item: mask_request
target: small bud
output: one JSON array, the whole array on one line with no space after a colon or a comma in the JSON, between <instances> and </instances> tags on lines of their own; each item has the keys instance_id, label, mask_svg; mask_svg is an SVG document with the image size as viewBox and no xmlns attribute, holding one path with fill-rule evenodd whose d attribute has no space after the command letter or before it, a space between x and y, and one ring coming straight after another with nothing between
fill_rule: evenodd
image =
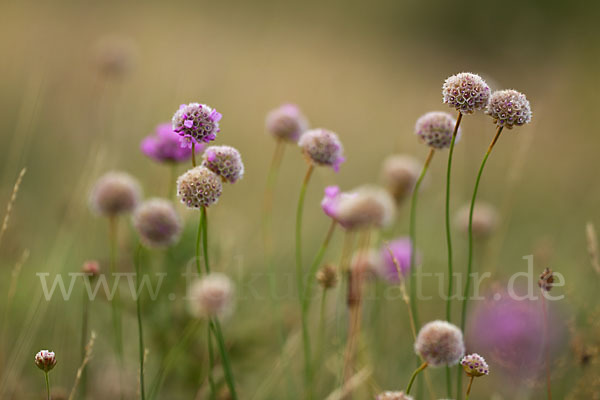
<instances>
[{"instance_id":1,"label":"small bud","mask_svg":"<svg viewBox=\"0 0 600 400\"><path fill-rule=\"evenodd\" d=\"M553 285L554 281L553 271L549 268L545 268L545 269L540 276L540 277L538 281L538 285L543 291L548 292L550 291Z\"/></svg>"},{"instance_id":2,"label":"small bud","mask_svg":"<svg viewBox=\"0 0 600 400\"><path fill-rule=\"evenodd\" d=\"M489 368L484 358L476 353L473 353L462 358L460 363L467 375L471 377L479 377L485 375L489 375Z\"/></svg>"},{"instance_id":3,"label":"small bud","mask_svg":"<svg viewBox=\"0 0 600 400\"><path fill-rule=\"evenodd\" d=\"M335 266L328 264L324 266L317 272L316 277L317 280L323 289L329 289L335 287L337 283L338 279L337 272Z\"/></svg>"},{"instance_id":4,"label":"small bud","mask_svg":"<svg viewBox=\"0 0 600 400\"><path fill-rule=\"evenodd\" d=\"M84 262L81 269L82 272L93 278L98 276L100 271L100 267L98 261L94 260L90 260Z\"/></svg>"},{"instance_id":5,"label":"small bud","mask_svg":"<svg viewBox=\"0 0 600 400\"><path fill-rule=\"evenodd\" d=\"M57 362L55 357L55 353L47 350L41 350L36 354L35 359L35 363L39 368L45 372L48 372L53 369Z\"/></svg>"}]
</instances>

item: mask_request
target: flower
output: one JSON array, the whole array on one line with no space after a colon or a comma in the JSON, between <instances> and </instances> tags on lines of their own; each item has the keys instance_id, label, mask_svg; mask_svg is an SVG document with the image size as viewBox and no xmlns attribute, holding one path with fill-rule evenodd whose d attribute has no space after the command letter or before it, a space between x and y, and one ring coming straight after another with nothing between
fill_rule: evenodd
<instances>
[{"instance_id":1,"label":"flower","mask_svg":"<svg viewBox=\"0 0 600 400\"><path fill-rule=\"evenodd\" d=\"M181 136L181 147L192 147L192 143L198 144L212 141L216 138L216 134L220 131L219 125L222 115L208 105L196 103L192 103L185 105L183 103L175 113L172 119L172 129Z\"/></svg>"},{"instance_id":2,"label":"flower","mask_svg":"<svg viewBox=\"0 0 600 400\"><path fill-rule=\"evenodd\" d=\"M279 139L291 142L296 143L300 137L308 128L308 121L297 106L293 104L285 104L267 113L266 121L266 130L274 136Z\"/></svg>"},{"instance_id":3,"label":"flower","mask_svg":"<svg viewBox=\"0 0 600 400\"><path fill-rule=\"evenodd\" d=\"M323 289L329 289L335 287L337 283L338 279L336 268L332 265L328 264L325 265L317 272L316 277L317 280Z\"/></svg>"},{"instance_id":4,"label":"flower","mask_svg":"<svg viewBox=\"0 0 600 400\"><path fill-rule=\"evenodd\" d=\"M142 203L135 211L132 218L134 227L140 236L141 242L148 247L166 247L176 242L180 235L182 228L182 224L180 219L171 202L167 200L158 198L153 198Z\"/></svg>"},{"instance_id":5,"label":"flower","mask_svg":"<svg viewBox=\"0 0 600 400\"><path fill-rule=\"evenodd\" d=\"M149 157L159 162L184 162L190 159L192 155L191 147L181 147L181 137L175 132L174 132L170 123L165 123L157 126L154 135L147 136L141 143L141 151ZM195 152L200 152L204 149L202 144L195 147Z\"/></svg>"},{"instance_id":6,"label":"flower","mask_svg":"<svg viewBox=\"0 0 600 400\"><path fill-rule=\"evenodd\" d=\"M140 200L141 196L141 188L137 180L128 174L123 172L108 172L97 181L92 190L90 196L90 204L93 211L99 215L112 217L121 214L130 212L136 207Z\"/></svg>"},{"instance_id":7,"label":"flower","mask_svg":"<svg viewBox=\"0 0 600 400\"><path fill-rule=\"evenodd\" d=\"M321 207L325 214L343 226L343 221L340 221L338 213L339 204L343 200L354 196L354 194L350 192L351 193L342 192L338 186L329 186L325 188L325 194L321 202Z\"/></svg>"},{"instance_id":8,"label":"flower","mask_svg":"<svg viewBox=\"0 0 600 400\"><path fill-rule=\"evenodd\" d=\"M398 392L387 391L381 393L377 396L375 400L413 400L413 397L405 394L402 391Z\"/></svg>"},{"instance_id":9,"label":"flower","mask_svg":"<svg viewBox=\"0 0 600 400\"><path fill-rule=\"evenodd\" d=\"M412 246L411 241L408 237L402 237L381 246L380 255L382 261L377 271L380 276L387 281L395 284L400 283L400 279L398 269L399 267L402 278L408 275L410 270ZM419 264L420 260L419 254L416 255L415 266Z\"/></svg>"},{"instance_id":10,"label":"flower","mask_svg":"<svg viewBox=\"0 0 600 400\"><path fill-rule=\"evenodd\" d=\"M395 214L395 205L393 200L387 191L381 188L372 186L365 186L359 188L352 192L352 196L341 197L336 207L336 217L344 228L351 230L355 230L364 228L379 227L379 228L387 226L392 222Z\"/></svg>"},{"instance_id":11,"label":"flower","mask_svg":"<svg viewBox=\"0 0 600 400\"><path fill-rule=\"evenodd\" d=\"M219 317L223 318L229 315L233 309L233 299L234 289L233 284L229 278L225 275L220 273L210 273L192 284L188 295L190 312L197 318L210 317Z\"/></svg>"},{"instance_id":12,"label":"flower","mask_svg":"<svg viewBox=\"0 0 600 400\"><path fill-rule=\"evenodd\" d=\"M505 127L511 129L515 126L521 126L531 121L532 115L530 104L525 95L515 90L502 90L494 92L490 97L489 102L487 106L486 113L492 117L496 125Z\"/></svg>"},{"instance_id":13,"label":"flower","mask_svg":"<svg viewBox=\"0 0 600 400\"><path fill-rule=\"evenodd\" d=\"M446 365L451 366L457 364L465 352L465 347L463 341L463 335L460 329L454 325L445 321L437 320L428 323L422 327L418 334L415 344L415 352L422 357L425 362L430 366L437 367Z\"/></svg>"},{"instance_id":14,"label":"flower","mask_svg":"<svg viewBox=\"0 0 600 400\"><path fill-rule=\"evenodd\" d=\"M463 114L470 114L475 111L484 109L487 105L490 94L490 89L486 82L478 75L470 73L463 72L447 78L442 87L443 102L454 108Z\"/></svg>"},{"instance_id":15,"label":"flower","mask_svg":"<svg viewBox=\"0 0 600 400\"><path fill-rule=\"evenodd\" d=\"M190 208L196 208L207 207L217 202L222 192L222 183L219 176L204 166L199 166L189 170L179 177L177 181L177 194L183 204Z\"/></svg>"},{"instance_id":16,"label":"flower","mask_svg":"<svg viewBox=\"0 0 600 400\"><path fill-rule=\"evenodd\" d=\"M405 155L393 155L385 158L382 168L382 178L385 186L397 202L399 203L411 194L422 168L421 163L413 157Z\"/></svg>"},{"instance_id":17,"label":"flower","mask_svg":"<svg viewBox=\"0 0 600 400\"><path fill-rule=\"evenodd\" d=\"M538 281L538 285L543 291L548 292L552 289L554 282L554 277L552 269L546 267L540 277Z\"/></svg>"},{"instance_id":18,"label":"flower","mask_svg":"<svg viewBox=\"0 0 600 400\"><path fill-rule=\"evenodd\" d=\"M498 214L495 208L489 204L481 202L476 202L473 210L472 227L473 235L476 237L485 238L492 234L498 224ZM465 234L467 234L469 230L469 221L470 205L464 205L456 214L454 220L455 225L459 230Z\"/></svg>"},{"instance_id":19,"label":"flower","mask_svg":"<svg viewBox=\"0 0 600 400\"><path fill-rule=\"evenodd\" d=\"M314 129L305 132L300 138L298 143L308 160L313 163L320 166L331 166L336 172L339 171L339 166L346 160L343 156L343 146L336 134L326 129Z\"/></svg>"},{"instance_id":20,"label":"flower","mask_svg":"<svg viewBox=\"0 0 600 400\"><path fill-rule=\"evenodd\" d=\"M473 353L462 358L460 363L468 376L473 377L477 377L485 375L489 375L489 368L484 358L476 353Z\"/></svg>"},{"instance_id":21,"label":"flower","mask_svg":"<svg viewBox=\"0 0 600 400\"><path fill-rule=\"evenodd\" d=\"M100 267L98 261L94 260L88 260L90 261L85 261L82 266L81 271L85 274L91 277L95 277L99 275L100 269Z\"/></svg>"},{"instance_id":22,"label":"flower","mask_svg":"<svg viewBox=\"0 0 600 400\"><path fill-rule=\"evenodd\" d=\"M418 119L415 126L415 132L416 134L422 142L435 149L443 149L450 146L456 121L451 115L445 112L428 112ZM460 129L458 130L456 140L460 139Z\"/></svg>"},{"instance_id":23,"label":"flower","mask_svg":"<svg viewBox=\"0 0 600 400\"><path fill-rule=\"evenodd\" d=\"M212 146L207 148L203 156L202 166L206 167L221 177L225 181L233 183L242 178L244 173L244 165L242 161L240 153L235 148L228 146Z\"/></svg>"},{"instance_id":24,"label":"flower","mask_svg":"<svg viewBox=\"0 0 600 400\"><path fill-rule=\"evenodd\" d=\"M36 354L35 358L35 362L36 366L42 370L47 373L55 367L57 361L56 360L55 353L48 350L41 350Z\"/></svg>"}]
</instances>

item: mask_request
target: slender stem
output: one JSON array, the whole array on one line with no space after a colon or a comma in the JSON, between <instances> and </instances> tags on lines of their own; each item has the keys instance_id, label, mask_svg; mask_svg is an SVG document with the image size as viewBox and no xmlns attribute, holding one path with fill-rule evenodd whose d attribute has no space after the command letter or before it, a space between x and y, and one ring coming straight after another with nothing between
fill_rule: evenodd
<instances>
[{"instance_id":1,"label":"slender stem","mask_svg":"<svg viewBox=\"0 0 600 400\"><path fill-rule=\"evenodd\" d=\"M317 352L318 356L318 360L317 365L319 365L322 359L323 351L323 346L325 338L325 321L327 298L328 290L324 288L322 293L319 311L319 318L318 337Z\"/></svg>"},{"instance_id":2,"label":"slender stem","mask_svg":"<svg viewBox=\"0 0 600 400\"><path fill-rule=\"evenodd\" d=\"M143 337L143 329L140 297L141 297L140 281L141 271L141 257L142 247L140 243L136 252L135 262L136 276L136 290L140 290L136 295L136 308L138 327L139 358L140 367L139 374L141 400L145 400L144 370L144 353L145 351Z\"/></svg>"},{"instance_id":3,"label":"slender stem","mask_svg":"<svg viewBox=\"0 0 600 400\"><path fill-rule=\"evenodd\" d=\"M167 198L172 201L174 200L177 189L176 190L177 172L177 164L173 161L169 167L170 172L169 183L169 184L167 188L167 194L166 198Z\"/></svg>"},{"instance_id":4,"label":"slender stem","mask_svg":"<svg viewBox=\"0 0 600 400\"><path fill-rule=\"evenodd\" d=\"M199 275L202 275L201 259L200 255L201 247L201 242L203 227L203 223L205 216L205 212L201 212L199 217L198 226L195 250L195 258L197 271ZM203 207L202 210L206 210Z\"/></svg>"},{"instance_id":5,"label":"slender stem","mask_svg":"<svg viewBox=\"0 0 600 400\"><path fill-rule=\"evenodd\" d=\"M82 304L82 320L81 343L81 355L82 363L86 356L86 345L88 328L89 314L89 299L85 285L83 289ZM80 382L82 398L84 399L88 397L86 395L87 387L87 373L86 369L83 369L81 377L81 384ZM84 279L91 279L87 276L84 276Z\"/></svg>"},{"instance_id":6,"label":"slender stem","mask_svg":"<svg viewBox=\"0 0 600 400\"><path fill-rule=\"evenodd\" d=\"M471 376L469 382L466 393L465 399L468 400L468 398L469 398L472 385L474 378L474 376Z\"/></svg>"},{"instance_id":7,"label":"slender stem","mask_svg":"<svg viewBox=\"0 0 600 400\"><path fill-rule=\"evenodd\" d=\"M451 299L453 287L453 257L450 222L450 196L451 172L453 153L458 131L462 117L462 113L458 111L458 116L456 121L449 150L447 172L445 212L446 237L447 241L448 259L448 285L446 303L446 320L451 323ZM451 388L450 367L446 365L446 376L447 396L451 398Z\"/></svg>"},{"instance_id":8,"label":"slender stem","mask_svg":"<svg viewBox=\"0 0 600 400\"><path fill-rule=\"evenodd\" d=\"M410 394L410 389L411 391L412 386L417 375L422 371L428 366L427 362L423 362L412 374L406 389L406 395Z\"/></svg>"},{"instance_id":9,"label":"slender stem","mask_svg":"<svg viewBox=\"0 0 600 400\"><path fill-rule=\"evenodd\" d=\"M471 278L473 259L473 214L479 186L484 168L489 156L499 137L502 131L503 126L498 126L496 133L485 154L479 169L475 183L474 189L470 205L468 232L468 258L466 282L462 298L461 325L461 329L464 333L468 300L468 296L470 289ZM458 370L457 381L457 399L460 400L462 396L462 375L459 368Z\"/></svg>"},{"instance_id":10,"label":"slender stem","mask_svg":"<svg viewBox=\"0 0 600 400\"><path fill-rule=\"evenodd\" d=\"M295 238L296 245L295 249L296 263L296 274L298 297L301 309L303 308L303 296L304 292L303 283L304 278L302 264L302 242L301 238L302 228L302 220L305 198L308 184L314 168L313 164L310 164L308 168L301 187L297 209L296 218L296 225ZM302 317L302 334L304 354L304 373L306 397L311 399L311 391L310 382L312 374L311 367L311 360L310 339L308 333L308 329L306 325L306 321Z\"/></svg>"},{"instance_id":11,"label":"slender stem","mask_svg":"<svg viewBox=\"0 0 600 400\"><path fill-rule=\"evenodd\" d=\"M113 327L115 338L115 346L120 363L123 364L123 349L121 323L121 312L119 287L115 289L114 297L111 302L112 310ZM110 251L110 270L114 280L116 279L115 275L117 271L117 244L118 222L118 218L114 216L109 218L109 229Z\"/></svg>"},{"instance_id":12,"label":"slender stem","mask_svg":"<svg viewBox=\"0 0 600 400\"><path fill-rule=\"evenodd\" d=\"M549 334L548 311L545 296L543 289L542 288L541 299L542 307L543 311L544 333L544 351L546 359L546 378L547 394L548 400L552 400L551 381L550 356L549 338Z\"/></svg>"},{"instance_id":13,"label":"slender stem","mask_svg":"<svg viewBox=\"0 0 600 400\"><path fill-rule=\"evenodd\" d=\"M211 327L210 322L207 326L207 345L208 349L209 361L208 380L210 389L210 399L212 400L216 399L216 387L213 376L215 361L212 339Z\"/></svg>"},{"instance_id":14,"label":"slender stem","mask_svg":"<svg viewBox=\"0 0 600 400\"><path fill-rule=\"evenodd\" d=\"M50 387L49 379L49 375L48 372L44 371L46 388L47 396L47 400L51 400Z\"/></svg>"},{"instance_id":15,"label":"slender stem","mask_svg":"<svg viewBox=\"0 0 600 400\"><path fill-rule=\"evenodd\" d=\"M195 167L196 167L196 157L195 152L196 154L195 147L195 142L192 141L192 166Z\"/></svg>"},{"instance_id":16,"label":"slender stem","mask_svg":"<svg viewBox=\"0 0 600 400\"><path fill-rule=\"evenodd\" d=\"M208 243L208 228L207 211L206 207L201 207L201 219L202 239L202 243L203 253L205 265L205 270L208 275L211 271L209 262Z\"/></svg>"}]
</instances>

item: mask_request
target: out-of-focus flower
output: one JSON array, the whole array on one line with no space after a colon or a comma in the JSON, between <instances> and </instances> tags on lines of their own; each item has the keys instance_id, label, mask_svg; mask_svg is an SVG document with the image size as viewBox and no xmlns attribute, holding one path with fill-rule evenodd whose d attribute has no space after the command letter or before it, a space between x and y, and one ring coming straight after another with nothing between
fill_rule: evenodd
<instances>
[{"instance_id":1,"label":"out-of-focus flower","mask_svg":"<svg viewBox=\"0 0 600 400\"><path fill-rule=\"evenodd\" d=\"M182 104L175 113L172 119L172 129L181 136L181 147L192 147L192 143L200 144L201 143L207 143L214 140L218 132L220 132L219 122L223 116L218 112L206 104L192 103L186 104Z\"/></svg>"},{"instance_id":2,"label":"out-of-focus flower","mask_svg":"<svg viewBox=\"0 0 600 400\"><path fill-rule=\"evenodd\" d=\"M146 201L137 208L133 215L133 224L140 237L141 242L148 247L165 247L175 243L178 239L182 229L182 224L180 219L171 202L164 199L155 198Z\"/></svg>"},{"instance_id":3,"label":"out-of-focus flower","mask_svg":"<svg viewBox=\"0 0 600 400\"><path fill-rule=\"evenodd\" d=\"M505 127L511 129L515 126L521 126L531 121L532 113L530 104L525 95L515 90L510 89L508 90L502 90L494 92L490 97L489 102L487 106L486 113L492 117L496 125Z\"/></svg>"},{"instance_id":4,"label":"out-of-focus flower","mask_svg":"<svg viewBox=\"0 0 600 400\"><path fill-rule=\"evenodd\" d=\"M404 392L397 392L388 391L380 393L375 400L413 400L413 397L405 394Z\"/></svg>"},{"instance_id":5,"label":"out-of-focus flower","mask_svg":"<svg viewBox=\"0 0 600 400\"><path fill-rule=\"evenodd\" d=\"M552 269L546 267L540 276L539 280L538 281L538 285L543 291L548 292L552 289L554 282L554 277Z\"/></svg>"},{"instance_id":6,"label":"out-of-focus flower","mask_svg":"<svg viewBox=\"0 0 600 400\"><path fill-rule=\"evenodd\" d=\"M88 260L90 261L85 261L82 266L81 271L85 274L89 275L91 277L96 277L98 276L100 271L100 267L98 261L94 260Z\"/></svg>"},{"instance_id":7,"label":"out-of-focus flower","mask_svg":"<svg viewBox=\"0 0 600 400\"><path fill-rule=\"evenodd\" d=\"M450 147L451 142L456 120L449 114L445 112L428 112L418 119L415 126L415 132L421 141L430 147L438 150ZM460 129L458 130L456 141L458 141L460 137Z\"/></svg>"},{"instance_id":8,"label":"out-of-focus flower","mask_svg":"<svg viewBox=\"0 0 600 400\"><path fill-rule=\"evenodd\" d=\"M191 287L188 295L190 312L197 318L212 317L218 317L222 318L226 317L232 312L233 306L234 285L226 275L219 273L212 273L195 282Z\"/></svg>"},{"instance_id":9,"label":"out-of-focus flower","mask_svg":"<svg viewBox=\"0 0 600 400\"><path fill-rule=\"evenodd\" d=\"M278 139L296 143L300 137L308 128L308 121L297 106L293 104L285 104L267 113L266 121L266 130Z\"/></svg>"},{"instance_id":10,"label":"out-of-focus flower","mask_svg":"<svg viewBox=\"0 0 600 400\"><path fill-rule=\"evenodd\" d=\"M431 367L450 366L457 364L464 354L465 350L463 339L463 335L460 329L454 325L445 321L437 320L428 323L422 327L418 334L415 344L415 352L422 357L425 362Z\"/></svg>"},{"instance_id":11,"label":"out-of-focus flower","mask_svg":"<svg viewBox=\"0 0 600 400\"><path fill-rule=\"evenodd\" d=\"M337 173L340 165L346 160L343 156L343 146L337 135L333 132L325 129L315 129L304 132L299 139L298 144L309 161L319 166L331 166Z\"/></svg>"},{"instance_id":12,"label":"out-of-focus flower","mask_svg":"<svg viewBox=\"0 0 600 400\"><path fill-rule=\"evenodd\" d=\"M355 195L352 193L342 192L338 186L329 186L325 188L324 197L321 202L321 206L325 214L343 226L343 221L341 221L338 214L339 212L339 204L345 199Z\"/></svg>"},{"instance_id":13,"label":"out-of-focus flower","mask_svg":"<svg viewBox=\"0 0 600 400\"><path fill-rule=\"evenodd\" d=\"M153 159L160 162L166 162L171 163L180 162L184 162L190 159L192 155L191 147L181 147L181 137L175 132L174 132L170 123L165 123L157 126L154 134L147 137L141 142L141 149L144 154ZM195 147L197 153L203 150L204 145L200 144Z\"/></svg>"},{"instance_id":14,"label":"out-of-focus flower","mask_svg":"<svg viewBox=\"0 0 600 400\"><path fill-rule=\"evenodd\" d=\"M384 184L398 204L411 194L420 173L422 166L420 162L413 157L404 155L393 155L385 159L382 168L382 177Z\"/></svg>"},{"instance_id":15,"label":"out-of-focus flower","mask_svg":"<svg viewBox=\"0 0 600 400\"><path fill-rule=\"evenodd\" d=\"M387 244L382 245L380 252L381 261L378 273L381 277L389 282L397 284L400 280L398 269L400 270L400 275L404 278L409 274L410 270L412 245L409 237L403 237L392 241ZM418 252L415 261L415 266L418 266L420 262L420 258Z\"/></svg>"},{"instance_id":16,"label":"out-of-focus flower","mask_svg":"<svg viewBox=\"0 0 600 400\"><path fill-rule=\"evenodd\" d=\"M99 70L103 75L117 78L127 75L133 69L137 55L137 47L135 43L131 38L113 35L109 35L99 39L94 47L95 57L95 61Z\"/></svg>"},{"instance_id":17,"label":"out-of-focus flower","mask_svg":"<svg viewBox=\"0 0 600 400\"><path fill-rule=\"evenodd\" d=\"M388 226L393 220L395 213L395 204L389 193L384 189L372 186L363 186L353 191L351 196L342 197L336 207L338 220L343 227L347 229L353 230L376 227L380 228Z\"/></svg>"},{"instance_id":18,"label":"out-of-focus flower","mask_svg":"<svg viewBox=\"0 0 600 400\"><path fill-rule=\"evenodd\" d=\"M474 236L480 238L487 238L493 233L497 226L498 222L498 214L495 208L489 204L481 202L476 202L473 210L472 231ZM456 227L465 234L468 234L470 205L465 205L456 213L454 222Z\"/></svg>"},{"instance_id":19,"label":"out-of-focus flower","mask_svg":"<svg viewBox=\"0 0 600 400\"><path fill-rule=\"evenodd\" d=\"M92 190L90 196L90 204L93 211L100 215L110 217L125 213L131 212L138 204L141 198L141 188L137 180L127 173L121 172L109 172L104 175L97 181Z\"/></svg>"},{"instance_id":20,"label":"out-of-focus flower","mask_svg":"<svg viewBox=\"0 0 600 400\"><path fill-rule=\"evenodd\" d=\"M203 156L203 160L202 165L217 174L226 182L233 183L242 178L244 173L244 165L240 154L238 150L229 146L212 146L207 148Z\"/></svg>"},{"instance_id":21,"label":"out-of-focus flower","mask_svg":"<svg viewBox=\"0 0 600 400\"><path fill-rule=\"evenodd\" d=\"M325 265L317 272L316 277L317 280L323 289L329 289L335 287L337 283L338 279L336 268L332 265Z\"/></svg>"}]
</instances>

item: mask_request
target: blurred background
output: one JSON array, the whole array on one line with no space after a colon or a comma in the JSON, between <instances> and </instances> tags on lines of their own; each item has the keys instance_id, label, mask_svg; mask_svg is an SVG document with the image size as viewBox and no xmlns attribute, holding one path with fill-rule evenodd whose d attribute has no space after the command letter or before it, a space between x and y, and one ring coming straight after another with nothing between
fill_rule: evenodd
<instances>
[{"instance_id":1,"label":"blurred background","mask_svg":"<svg viewBox=\"0 0 600 400\"><path fill-rule=\"evenodd\" d=\"M318 168L308 191L305 219L305 255L310 260L330 224L318 206L326 185L338 184L344 191L365 183L380 183L381 160L394 153L410 154L424 161L428 150L413 135L414 121L426 111L447 110L439 93L444 79L464 70L482 75L493 89L513 88L525 93L533 106L532 124L503 133L485 172L479 197L500 209L501 228L488 242L480 267L495 271L491 281L500 282L528 266L521 257L534 254L536 276L546 266L564 274L566 285L556 291L566 299L551 306L560 332L552 374L556 398L591 399L600 394L600 363L595 357L599 338L597 289L600 281L590 265L586 248L585 223L600 224L598 112L600 81L600 3L583 0L433 1L270 1L20 1L3 0L0 9L0 205L7 204L20 170L27 169L0 246L0 282L3 325L0 397L7 400L43 398L43 377L31 361L38 349L49 348L57 353L60 365L50 374L55 386L70 391L80 359L80 294L69 301L43 299L38 272L60 273L77 272L85 259L98 259L106 269L108 243L106 221L90 215L87 195L96 178L108 170L124 170L140 178L147 196L166 196L170 171L141 154L138 143L160 123L167 122L181 103L198 101L213 106L224 115L216 144L234 145L242 153L247 170L243 180L226 188L219 204L211 209L211 243L217 270L227 271L238 283L238 310L225 327L242 399L300 398L300 349L289 343L291 356L282 353L280 334L291 335L299 329L297 305L287 279L293 271L293 229L295 206L306 165L295 146L286 148L275 199L276 260L283 299L277 307L270 298L259 231L262 194L275 141L264 130L265 113L285 102L297 103L315 127L329 128L341 135L347 160L338 174ZM403 389L413 368L412 343L405 305L398 299L386 302L366 300L364 363L373 366L372 376L356 397L370 398L372 388ZM427 272L445 272L446 250L443 225L446 153L441 151L434 158L419 206L419 245ZM477 168L495 129L489 117L479 114L463 118L463 136L455 151L452 206L455 211L469 200ZM91 328L99 334L89 372L90 399L113 398L105 392L115 368L111 353L110 306L100 299L92 304ZM158 369L165 351L176 344L187 319L181 286L176 300L156 307L155 333L148 327L149 377ZM204 347L200 338L175 366L159 398L203 398L201 373ZM544 387L535 379L516 380L507 388L500 373L474 385L474 398L545 398ZM158 251L147 258L152 268L181 272L193 253L196 213L179 209L188 223L182 240L166 257ZM134 383L137 352L132 301L123 318ZM132 271L132 230L122 222L119 267ZM433 300L422 304L421 320L443 318L443 300ZM457 231L454 242L456 269L465 268L466 242ZM408 204L401 205L393 233L407 234ZM339 231L326 258L334 263L339 259L342 237ZM6 302L15 266L22 263L13 300ZM334 387L335 375L323 373L322 398ZM430 372L440 398L443 391L443 371ZM438 291L434 280L424 290L431 295Z\"/></svg>"}]
</instances>

